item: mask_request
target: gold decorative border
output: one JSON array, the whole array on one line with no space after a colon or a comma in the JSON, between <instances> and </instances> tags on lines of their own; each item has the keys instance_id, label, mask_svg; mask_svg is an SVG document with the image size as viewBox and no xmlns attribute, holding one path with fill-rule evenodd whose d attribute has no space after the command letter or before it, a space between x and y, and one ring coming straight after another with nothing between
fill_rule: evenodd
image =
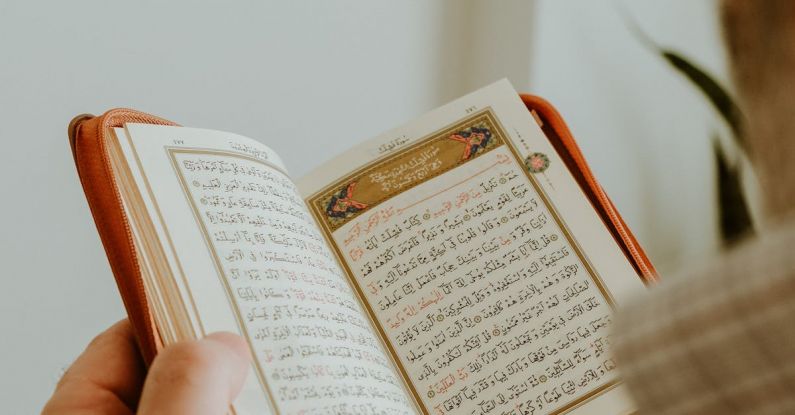
<instances>
[{"instance_id":1,"label":"gold decorative border","mask_svg":"<svg viewBox=\"0 0 795 415\"><path fill-rule=\"evenodd\" d=\"M339 193L342 188L353 182L361 184L363 178L375 172L399 161L435 147L442 152L452 151L461 152L460 143L448 140L452 134L474 127L485 126L492 134L487 144L480 148L467 158L461 159L457 155L455 161L446 163L431 174L406 186L389 192L381 192L374 201L367 200L369 206L344 218L331 218L324 214L321 218L332 231L338 229L346 223L376 206L380 203L396 195L412 189L418 185L479 157L504 144L504 137L495 133L496 119L492 112L482 112L474 115L461 122L437 132L412 144L398 152L383 157L376 163L371 163L322 191L320 196L314 196L311 200L311 206L323 213L331 198Z\"/></svg>"},{"instance_id":2,"label":"gold decorative border","mask_svg":"<svg viewBox=\"0 0 795 415\"><path fill-rule=\"evenodd\" d=\"M325 209L319 201L325 199L330 194L363 174L376 168L387 160L391 160L408 152L415 151L427 141L443 136L451 131L463 129L472 124L474 120L485 115L491 119L495 128L493 132L508 148L528 180L537 192L586 269L589 275L611 308L615 310L615 301L599 275L566 224L560 216L558 210L546 192L537 181L535 177L524 168L522 157L506 133L504 128L490 107L486 107L480 111L476 112L418 140L413 144L389 156L377 159L363 166L306 198L310 211L320 225L323 234L353 286L360 301L364 305L373 324L399 370L404 382L408 386L418 408L426 415L431 415L416 389L379 320L374 312L335 241L332 234L337 228L331 228L325 218ZM560 415L569 412L623 383L620 379L615 379L593 389L577 399L551 413L550 415ZM423 182L432 179L436 175L403 190L407 191Z\"/></svg>"},{"instance_id":3,"label":"gold decorative border","mask_svg":"<svg viewBox=\"0 0 795 415\"><path fill-rule=\"evenodd\" d=\"M153 221L146 209L140 189L135 184L135 179L127 161L124 157L119 141L122 139L113 131L113 135L117 142L110 146L111 150L119 153L120 164L120 171L116 173L130 192L128 196L131 200L129 212L137 223L136 227L142 228L142 234L140 238L145 245L156 246L160 262L168 262L165 258L165 251L159 238L154 238L155 242L147 242L149 235L157 235ZM146 191L149 195L161 226L166 235L166 241L176 262L176 266L184 283L188 283L175 247L149 181L138 153L129 135L124 133L131 150L142 179ZM171 315L175 318L190 315L181 295L177 300L178 305L177 311L173 310L174 306L168 300L164 298L165 305ZM156 270L168 280L160 283L169 283L168 289L179 292L175 282L176 278L168 265L163 269ZM191 322L188 328L188 334L181 333L181 325L172 323L177 331L177 340L197 339L196 331ZM191 298L191 304L194 314L198 315L198 310ZM199 330L204 336L204 328L199 320ZM136 213L138 209L143 209L142 213ZM164 295L162 287L159 294ZM152 262L158 262L154 257Z\"/></svg>"},{"instance_id":4,"label":"gold decorative border","mask_svg":"<svg viewBox=\"0 0 795 415\"><path fill-rule=\"evenodd\" d=\"M280 173L289 179L286 173L279 167L263 160L237 153L210 149L176 147L165 147L173 167L177 175L185 196L210 254L230 305L239 328L252 351L256 350L253 346L250 335L241 315L239 306L228 281L228 277L223 268L218 254L212 242L205 225L191 195L188 184L184 177L176 159L176 154L199 154L232 157L254 162L261 164ZM274 414L279 415L280 411L259 359L255 356L253 360L253 365L260 384L271 403ZM192 297L190 286L186 285L187 289Z\"/></svg>"},{"instance_id":5,"label":"gold decorative border","mask_svg":"<svg viewBox=\"0 0 795 415\"><path fill-rule=\"evenodd\" d=\"M159 220L178 269L185 288L187 292L196 321L198 323L201 336L205 336L206 332L195 300L185 273L178 256L176 248L161 210L157 201L135 145L129 134L125 132L125 136L132 152L133 156ZM170 289L176 292L179 305L187 312L185 304L181 294L175 284L175 277L170 271L168 275L171 285ZM134 180L132 174L126 161L122 158L122 163L124 166L124 174L129 175L130 180ZM140 197L139 189L133 184L132 189L138 197L133 203L139 203L143 205L143 201ZM192 321L188 321L191 339L198 338L193 325ZM233 415L238 414L233 403L230 407L230 413ZM148 221L148 226L152 226L151 219L147 213L144 218ZM162 250L159 239L158 237L158 247ZM180 174L179 170L175 168L175 173ZM185 194L187 200L190 201L189 195ZM121 139L113 132L117 140ZM166 153L170 147L165 146Z\"/></svg>"}]
</instances>

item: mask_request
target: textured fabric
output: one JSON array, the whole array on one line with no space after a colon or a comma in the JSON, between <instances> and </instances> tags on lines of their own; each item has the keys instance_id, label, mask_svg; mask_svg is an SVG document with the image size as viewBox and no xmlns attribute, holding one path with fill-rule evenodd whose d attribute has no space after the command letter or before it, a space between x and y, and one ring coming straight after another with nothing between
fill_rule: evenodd
<instances>
[{"instance_id":1,"label":"textured fabric","mask_svg":"<svg viewBox=\"0 0 795 415\"><path fill-rule=\"evenodd\" d=\"M636 400L642 414L795 414L795 222L791 222L775 232L748 242L722 258L700 268L691 270L662 283L636 302L620 310L615 319L614 351L626 383Z\"/></svg>"}]
</instances>

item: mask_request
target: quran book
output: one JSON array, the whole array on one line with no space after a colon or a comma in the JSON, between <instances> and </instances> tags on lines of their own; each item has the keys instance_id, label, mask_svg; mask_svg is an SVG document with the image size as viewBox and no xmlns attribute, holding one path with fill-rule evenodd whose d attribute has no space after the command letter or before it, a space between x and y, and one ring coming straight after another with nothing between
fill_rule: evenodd
<instances>
[{"instance_id":1,"label":"quran book","mask_svg":"<svg viewBox=\"0 0 795 415\"><path fill-rule=\"evenodd\" d=\"M611 313L656 277L653 267L592 174L559 114L541 98L517 94L505 79L474 92L351 149L298 180L292 177L278 155L264 143L229 132L184 127L152 115L125 109L110 110L101 116L78 115L70 126L70 139L80 179L140 347L148 362L166 345L223 330L238 333L249 343L253 359L245 386L229 411L235 414L628 414L634 409L610 352Z\"/></svg>"}]
</instances>

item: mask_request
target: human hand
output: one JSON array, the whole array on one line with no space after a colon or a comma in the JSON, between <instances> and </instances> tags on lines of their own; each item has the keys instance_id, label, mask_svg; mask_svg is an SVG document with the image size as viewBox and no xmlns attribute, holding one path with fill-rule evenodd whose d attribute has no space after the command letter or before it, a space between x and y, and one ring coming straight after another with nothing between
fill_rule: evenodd
<instances>
[{"instance_id":1,"label":"human hand","mask_svg":"<svg viewBox=\"0 0 795 415\"><path fill-rule=\"evenodd\" d=\"M101 415L128 415L136 413L140 415L167 414L225 415L234 399L239 394L249 368L250 358L248 347L239 336L229 333L213 333L201 340L181 342L166 347L156 357L147 374L139 354L130 323L126 319L117 323L95 338L66 372L58 384L53 395L42 411L42 415L67 415L78 414Z\"/></svg>"}]
</instances>

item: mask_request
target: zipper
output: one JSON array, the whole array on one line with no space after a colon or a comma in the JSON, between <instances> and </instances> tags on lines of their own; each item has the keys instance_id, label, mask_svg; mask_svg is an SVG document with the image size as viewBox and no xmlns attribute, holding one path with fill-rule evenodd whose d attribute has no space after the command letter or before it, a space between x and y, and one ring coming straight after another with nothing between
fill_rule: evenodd
<instances>
[{"instance_id":1,"label":"zipper","mask_svg":"<svg viewBox=\"0 0 795 415\"><path fill-rule=\"evenodd\" d=\"M595 194L599 204L620 236L632 259L637 266L642 278L647 282L658 282L658 277L656 272L646 256L640 252L639 248L633 240L623 223L616 209L604 190L598 183L569 130L562 117L554 107L545 101L541 100L547 117L551 119L551 123L561 139L563 145L571 156L580 172L584 177L589 187ZM532 97L537 101L538 97Z\"/></svg>"},{"instance_id":2,"label":"zipper","mask_svg":"<svg viewBox=\"0 0 795 415\"><path fill-rule=\"evenodd\" d=\"M122 207L123 203L120 191L114 178L110 161L109 151L106 144L106 133L110 128L123 126L124 122L137 122L162 125L178 125L170 121L129 109L120 108L110 110L103 114L99 123L97 135L103 169L110 182L110 186L114 196L117 206ZM140 264L137 251L135 247L130 224L126 214L122 212L121 220L125 233L129 252L133 253L132 259L139 272L134 282L135 293L139 299L146 299L146 293L143 281L140 274ZM147 301L142 301L139 305L145 315L140 317L148 319L149 323L145 325L146 329L147 341L152 340L154 349L157 350L159 342L151 321L152 316ZM89 114L83 114L74 118L69 126L69 132L70 142L76 164L77 164L77 155L75 151L75 145L79 126L84 121L94 117Z\"/></svg>"}]
</instances>

